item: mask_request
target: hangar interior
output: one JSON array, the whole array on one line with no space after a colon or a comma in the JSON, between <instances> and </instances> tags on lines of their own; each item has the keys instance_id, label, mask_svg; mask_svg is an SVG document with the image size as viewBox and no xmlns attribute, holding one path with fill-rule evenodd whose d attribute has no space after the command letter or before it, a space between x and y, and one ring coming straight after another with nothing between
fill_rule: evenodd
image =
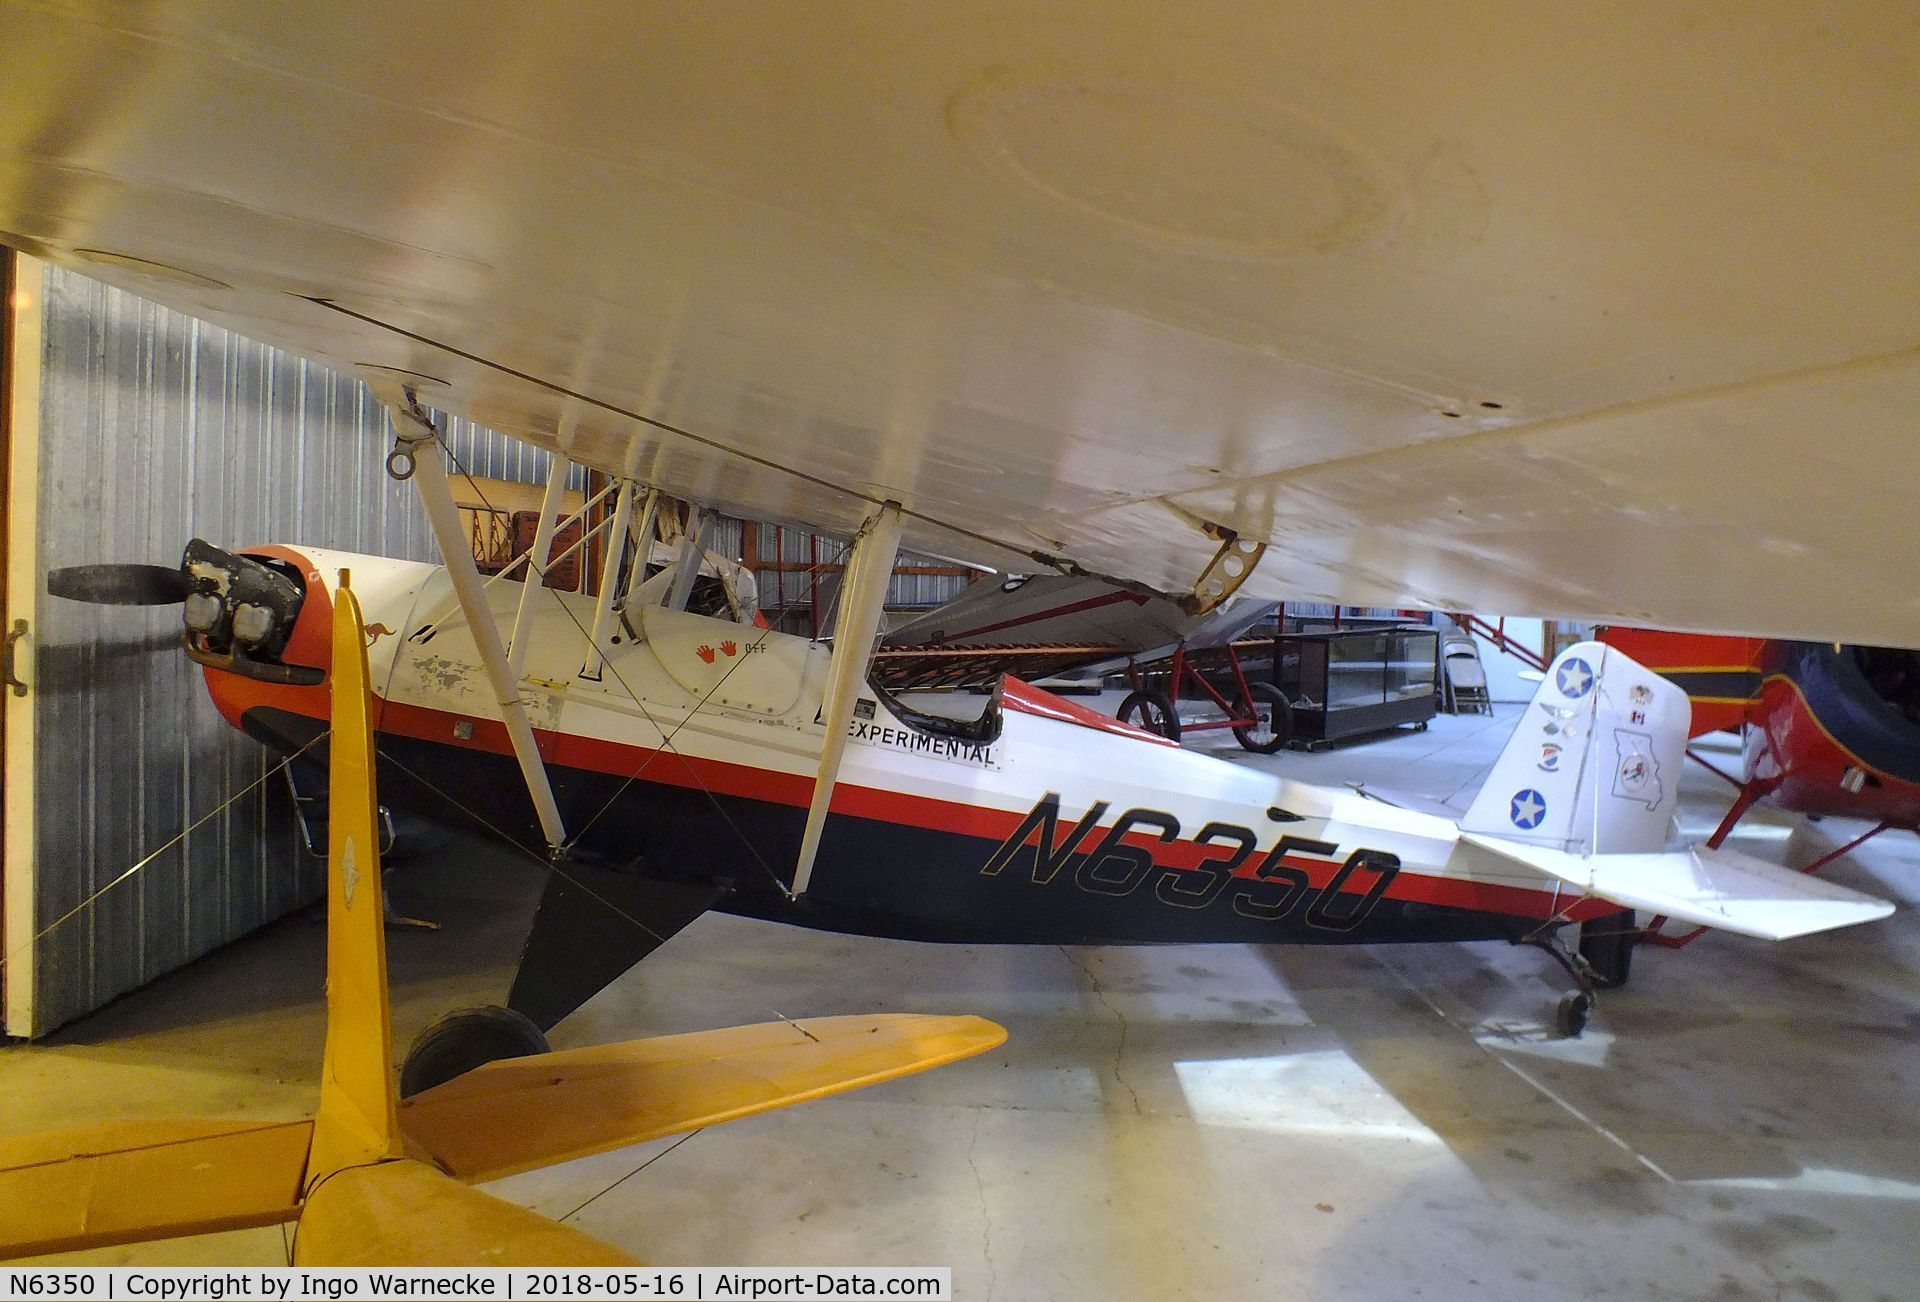
<instances>
[{"instance_id":1,"label":"hangar interior","mask_svg":"<svg viewBox=\"0 0 1920 1302\"><path fill-rule=\"evenodd\" d=\"M1714 933L1682 950L1643 950L1631 987L1604 994L1593 1029L1568 1040L1549 1024L1562 974L1534 950L1499 944L1139 947L935 945L705 915L552 1031L556 1047L846 1009L980 1013L1009 1028L1005 1048L919 1079L500 1181L493 1190L653 1261L951 1263L961 1297L1322 1296L1594 1296L1889 1298L1911 1296L1920 1155L1905 1119L1920 1097L1910 1042L1920 1019L1920 948L1910 924L1920 846L1900 834L1861 847L1828 870L1835 879L1904 906L1892 920L1778 945ZM9 255L7 617L25 693L6 697L5 996L11 1045L0 1053L9 1132L197 1110L276 1120L309 1108L321 1041L321 861L299 849L289 793L265 750L219 720L183 656L174 612L87 607L48 596L49 568L132 559L167 561L195 534L227 546L277 539L424 560L435 556L416 501L381 468L390 437L383 408L361 383L56 267ZM392 907L438 925L389 937L398 1043L448 1009L500 1000L542 885L539 866L459 826L432 852L403 862L391 883ZM1248 755L1222 732L1188 740L1199 751L1326 786L1363 781L1460 801L1487 773L1524 703L1323 754ZM841 544L793 530L727 520L708 545L761 560L760 606L795 632L819 628L791 590L836 561ZM287 1238L272 1228L50 1258L96 1262L285 1262ZM1863 827L1762 810L1734 831L1733 845L1798 868L1845 846ZM448 445L475 477L534 497L549 455L454 418ZM931 607L961 590L966 570L915 557L894 578L891 605ZM1721 819L1727 796L1703 766L1685 769L1680 830L1702 836ZM1702 753L1734 765L1724 733ZM576 468L573 502L595 490Z\"/></svg>"}]
</instances>

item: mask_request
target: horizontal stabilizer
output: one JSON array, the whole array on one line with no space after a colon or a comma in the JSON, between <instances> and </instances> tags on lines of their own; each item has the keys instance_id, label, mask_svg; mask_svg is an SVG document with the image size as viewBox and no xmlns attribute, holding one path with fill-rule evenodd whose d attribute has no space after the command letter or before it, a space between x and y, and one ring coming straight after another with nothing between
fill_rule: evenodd
<instances>
[{"instance_id":1,"label":"horizontal stabilizer","mask_svg":"<svg viewBox=\"0 0 1920 1302\"><path fill-rule=\"evenodd\" d=\"M854 1089L959 1060L995 1048L1005 1040L1005 1029L977 1017L880 1014L770 1023L631 1041L492 1062L401 1102L401 1128L451 1174L469 1182L484 1181Z\"/></svg>"},{"instance_id":2,"label":"horizontal stabilizer","mask_svg":"<svg viewBox=\"0 0 1920 1302\"><path fill-rule=\"evenodd\" d=\"M1765 939L1779 940L1882 918L1893 912L1894 904L1730 850L1698 847L1676 852L1584 856L1473 833L1462 833L1465 841L1611 902L1693 924Z\"/></svg>"},{"instance_id":3,"label":"horizontal stabilizer","mask_svg":"<svg viewBox=\"0 0 1920 1302\"><path fill-rule=\"evenodd\" d=\"M312 1129L312 1122L268 1123L237 1121L134 1121L0 1139L0 1259L279 1223L297 1216Z\"/></svg>"},{"instance_id":4,"label":"horizontal stabilizer","mask_svg":"<svg viewBox=\"0 0 1920 1302\"><path fill-rule=\"evenodd\" d=\"M294 1265L331 1267L572 1266L610 1267L642 1264L607 1243L527 1209L472 1188L418 1161L405 1160L345 1169L323 1180L310 1195L295 1238Z\"/></svg>"},{"instance_id":5,"label":"horizontal stabilizer","mask_svg":"<svg viewBox=\"0 0 1920 1302\"><path fill-rule=\"evenodd\" d=\"M1459 822L1463 815L1463 810L1431 797L1367 783L1348 783L1350 787L1365 798L1394 807Z\"/></svg>"}]
</instances>

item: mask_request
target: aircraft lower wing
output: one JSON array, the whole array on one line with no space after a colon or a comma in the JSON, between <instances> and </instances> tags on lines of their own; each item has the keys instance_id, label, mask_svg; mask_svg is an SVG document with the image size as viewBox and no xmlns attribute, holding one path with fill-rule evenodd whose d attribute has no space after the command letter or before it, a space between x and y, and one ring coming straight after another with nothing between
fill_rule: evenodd
<instances>
[{"instance_id":1,"label":"aircraft lower wing","mask_svg":"<svg viewBox=\"0 0 1920 1302\"><path fill-rule=\"evenodd\" d=\"M492 1062L400 1103L401 1128L446 1171L464 1181L479 1182L873 1084L985 1052L1005 1041L1005 1029L977 1017L882 1014L768 1023L581 1048Z\"/></svg>"},{"instance_id":2,"label":"aircraft lower wing","mask_svg":"<svg viewBox=\"0 0 1920 1302\"><path fill-rule=\"evenodd\" d=\"M1698 847L1678 852L1584 856L1475 833L1462 833L1463 841L1622 906L1753 937L1778 940L1880 919L1894 912L1894 904L1730 850Z\"/></svg>"},{"instance_id":3,"label":"aircraft lower wing","mask_svg":"<svg viewBox=\"0 0 1920 1302\"><path fill-rule=\"evenodd\" d=\"M1920 405L1920 212L1907 150L1920 131L1910 66L1911 6L1894 0L1782 13L1759 25L1738 6L1316 5L1245 1L762 5L718 23L698 4L529 6L509 0L424 8L329 0L263 11L241 0L100 6L0 0L0 241L389 385L417 385L422 401L720 509L849 535L884 500L902 502L908 549L1033 573L1054 561L1189 595L1226 530L1271 544L1243 596L1490 611L1920 646L1920 533L1905 527L1920 463L1911 415Z\"/></svg>"}]
</instances>

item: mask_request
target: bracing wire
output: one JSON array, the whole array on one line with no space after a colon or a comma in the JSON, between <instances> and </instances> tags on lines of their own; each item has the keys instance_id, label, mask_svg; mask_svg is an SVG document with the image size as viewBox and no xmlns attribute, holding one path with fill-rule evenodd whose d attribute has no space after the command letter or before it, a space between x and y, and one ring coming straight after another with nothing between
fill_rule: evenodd
<instances>
[{"instance_id":1,"label":"bracing wire","mask_svg":"<svg viewBox=\"0 0 1920 1302\"><path fill-rule=\"evenodd\" d=\"M137 861L31 937L0 956L0 967L31 950L55 930L91 907L106 894L130 880L188 837L191 833L241 800L330 734L331 728L323 731L264 771L259 777L230 796L219 805L194 820L169 840Z\"/></svg>"},{"instance_id":2,"label":"bracing wire","mask_svg":"<svg viewBox=\"0 0 1920 1302\"><path fill-rule=\"evenodd\" d=\"M688 757L673 744L675 739L749 657L742 655L696 702L692 710L670 729L664 727L603 648L594 647L602 656L603 671L611 673L624 692L662 740L587 821L573 832L568 844L573 845L605 815L663 754L671 753L686 761ZM690 763L686 766L696 785L757 864L782 891L786 885L709 786L700 779L698 772ZM436 431L436 439L449 459L487 510L495 510L482 488L458 456ZM593 646L592 633L556 589L550 593L589 646ZM538 581L546 567L536 559L529 561L525 581ZM771 627L758 631L750 646L761 646L775 630ZM809 569L808 576L817 580L818 565ZM644 554L636 557L635 564L645 564ZM614 545L610 539L608 550L611 555ZM695 540L687 539L686 545L692 546ZM798 596L790 605L798 605ZM624 539L617 544L624 548Z\"/></svg>"}]
</instances>

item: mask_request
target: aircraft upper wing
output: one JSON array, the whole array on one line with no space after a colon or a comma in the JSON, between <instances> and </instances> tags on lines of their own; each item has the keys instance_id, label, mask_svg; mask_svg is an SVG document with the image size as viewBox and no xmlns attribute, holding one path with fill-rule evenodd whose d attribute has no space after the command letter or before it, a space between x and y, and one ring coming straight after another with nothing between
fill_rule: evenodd
<instances>
[{"instance_id":1,"label":"aircraft upper wing","mask_svg":"<svg viewBox=\"0 0 1920 1302\"><path fill-rule=\"evenodd\" d=\"M1461 608L1920 646L1920 532L1908 527L1920 463L1920 114L1912 7L1897 0L1752 13L1725 5L1290 4L1259 0L884 3L844 0L725 13L702 3L400 6L353 0L274 6L227 0L98 6L71 0L0 0L0 240L366 376L418 383L422 400L727 510L849 533L879 499L905 503L911 549L1027 571L1057 559L1176 594L1189 590L1214 550L1208 522L1273 544L1244 595Z\"/></svg>"}]
</instances>

